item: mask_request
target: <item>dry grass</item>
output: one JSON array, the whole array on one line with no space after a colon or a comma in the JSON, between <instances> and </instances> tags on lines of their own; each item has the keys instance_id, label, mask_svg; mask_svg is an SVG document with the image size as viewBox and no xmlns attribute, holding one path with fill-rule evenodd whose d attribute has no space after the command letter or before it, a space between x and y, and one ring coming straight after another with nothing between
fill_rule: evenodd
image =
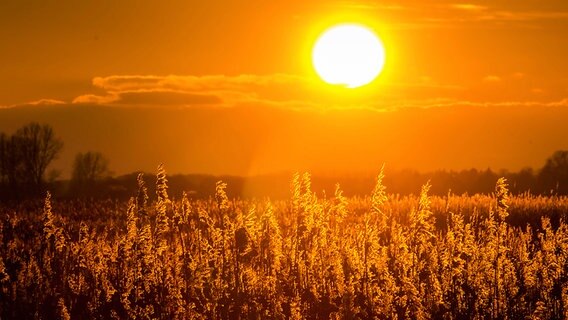
<instances>
[{"instance_id":1,"label":"dry grass","mask_svg":"<svg viewBox=\"0 0 568 320\"><path fill-rule=\"evenodd\" d=\"M156 198L151 205L143 181L139 179L139 192L126 205L110 202L85 203L81 202L54 203L48 194L42 209L0 208L0 319L84 319L88 318L147 319L249 319L372 319L557 319L568 318L568 226L565 222L568 199L563 197L509 196L505 180L498 180L494 196L466 196L428 197L429 184L424 185L418 197L401 197L387 194L380 175L370 197L347 199L338 185L333 197L319 197L312 191L308 174L294 176L291 185L291 199L285 202L249 201L227 198L225 191L228 185L218 182L215 197L209 200L172 199L168 197L165 171L159 167Z\"/></svg>"}]
</instances>

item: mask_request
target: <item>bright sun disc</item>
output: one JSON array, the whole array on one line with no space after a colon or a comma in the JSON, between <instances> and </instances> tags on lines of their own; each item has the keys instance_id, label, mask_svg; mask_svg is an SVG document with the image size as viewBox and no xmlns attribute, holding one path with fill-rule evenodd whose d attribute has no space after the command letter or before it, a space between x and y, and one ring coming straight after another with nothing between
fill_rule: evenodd
<instances>
[{"instance_id":1,"label":"bright sun disc","mask_svg":"<svg viewBox=\"0 0 568 320\"><path fill-rule=\"evenodd\" d=\"M325 82L335 85L344 85L349 88L356 88L367 84L374 80L380 73L384 67L385 59L385 52L383 44L375 34L369 29L360 25L350 24L344 24L330 28L323 33L316 42L312 52L312 61L316 72Z\"/></svg>"}]
</instances>

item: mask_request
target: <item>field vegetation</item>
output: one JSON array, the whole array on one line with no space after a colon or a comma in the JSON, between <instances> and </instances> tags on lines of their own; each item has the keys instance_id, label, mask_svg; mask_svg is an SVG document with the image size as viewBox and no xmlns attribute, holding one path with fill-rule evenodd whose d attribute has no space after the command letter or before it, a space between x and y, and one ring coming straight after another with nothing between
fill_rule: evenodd
<instances>
[{"instance_id":1,"label":"field vegetation","mask_svg":"<svg viewBox=\"0 0 568 320\"><path fill-rule=\"evenodd\" d=\"M56 201L48 192L42 205L31 203L0 207L0 319L394 319L568 319L568 198L562 196L510 195L506 180L499 179L491 195L463 195L431 196L428 182L413 197L388 194L381 171L369 196L346 198L339 184L333 193L323 194L312 192L310 174L295 174L292 179L290 199L285 201L229 199L224 182L217 182L215 198L193 199L184 194L179 200L168 196L166 172L161 165L158 170L155 195L150 196L141 175L138 188L127 203L99 200Z\"/></svg>"}]
</instances>

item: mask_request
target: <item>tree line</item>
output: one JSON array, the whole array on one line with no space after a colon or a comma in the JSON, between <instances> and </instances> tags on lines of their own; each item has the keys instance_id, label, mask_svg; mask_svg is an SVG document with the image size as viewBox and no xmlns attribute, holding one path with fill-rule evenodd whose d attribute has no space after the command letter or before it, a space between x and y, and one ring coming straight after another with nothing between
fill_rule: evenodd
<instances>
[{"instance_id":1,"label":"tree line","mask_svg":"<svg viewBox=\"0 0 568 320\"><path fill-rule=\"evenodd\" d=\"M47 171L50 165L58 157L64 146L63 140L57 137L52 127L46 124L40 124L35 121L20 128L12 136L0 131L0 199L20 199L40 196L43 197L48 186L54 183L59 174L56 170ZM85 193L90 184L96 183L102 177L108 174L108 160L99 152L77 153L74 161L72 177L69 184L69 192L78 196Z\"/></svg>"},{"instance_id":2,"label":"tree line","mask_svg":"<svg viewBox=\"0 0 568 320\"><path fill-rule=\"evenodd\" d=\"M49 188L58 197L104 197L117 198L126 197L130 188L136 185L137 172L113 178L109 169L109 161L99 152L90 151L79 153L74 158L71 180L59 180L58 170L48 170L53 162L60 154L64 145L62 139L57 136L51 126L34 122L22 127L11 135L0 132L0 200L18 200L26 198L43 197ZM393 193L408 194L413 192L429 179L435 187L430 191L434 194L443 195L450 190L456 194L492 193L495 179L504 175L510 182L510 188L513 193L551 194L564 195L568 194L568 151L559 150L550 156L539 170L528 168L515 172L470 169L459 171L439 171L424 173L409 170L390 172L387 167L389 191ZM289 194L289 174L255 177L217 177L210 175L183 175L171 176L172 192L179 195L185 190L199 197L207 197L213 194L215 182L220 178L230 182L234 187L233 196L268 196L274 198L286 198ZM326 177L313 175L314 190L333 190L336 182L340 182L348 195L365 195L373 184L372 174L367 177Z\"/></svg>"}]
</instances>

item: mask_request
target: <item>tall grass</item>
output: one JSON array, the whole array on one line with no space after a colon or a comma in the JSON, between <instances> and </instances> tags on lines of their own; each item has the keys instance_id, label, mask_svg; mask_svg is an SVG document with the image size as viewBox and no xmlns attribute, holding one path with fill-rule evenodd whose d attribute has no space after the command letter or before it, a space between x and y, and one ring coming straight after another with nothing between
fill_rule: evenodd
<instances>
[{"instance_id":1,"label":"tall grass","mask_svg":"<svg viewBox=\"0 0 568 320\"><path fill-rule=\"evenodd\" d=\"M151 203L141 176L138 191L125 205L112 202L82 203L56 203L48 193L42 209L29 210L26 206L0 209L0 318L5 319L155 319L374 319L568 319L568 227L566 223L568 199L561 197L510 196L504 179L498 180L493 196L429 196L430 183L425 183L418 196L404 197L387 194L382 170L370 197L347 199L338 184L332 197L320 196L312 190L309 174L295 174L291 181L291 200L284 202L257 201L227 198L225 182L217 183L215 197L208 200L191 200L185 193L179 201L168 196L166 171L161 165L158 170L156 196Z\"/></svg>"}]
</instances>

